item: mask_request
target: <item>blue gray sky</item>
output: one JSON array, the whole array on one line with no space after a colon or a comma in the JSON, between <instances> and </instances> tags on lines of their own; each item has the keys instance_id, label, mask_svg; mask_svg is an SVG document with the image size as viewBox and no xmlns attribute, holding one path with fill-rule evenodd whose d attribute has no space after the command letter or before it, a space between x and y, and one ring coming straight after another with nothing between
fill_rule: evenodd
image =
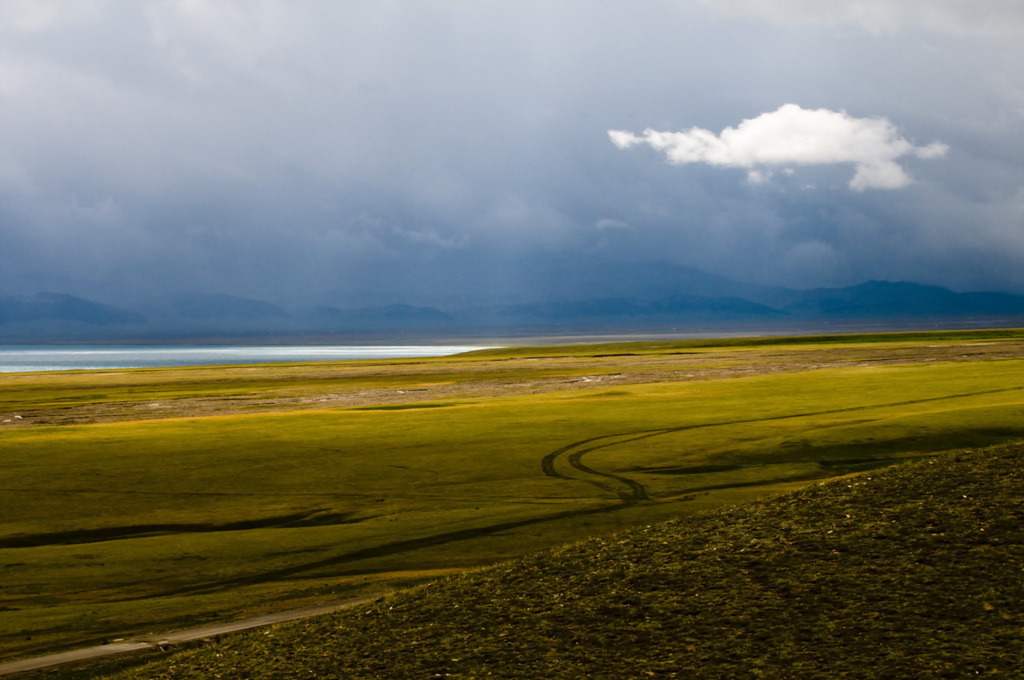
<instances>
[{"instance_id":1,"label":"blue gray sky","mask_svg":"<svg viewBox=\"0 0 1024 680\"><path fill-rule=\"evenodd\" d=\"M183 291L203 291L290 302L314 299L339 304L398 302L439 304L457 288L514 292L543 268L562 262L663 261L757 283L805 287L850 285L870 279L919 281L964 290L1024 290L1024 4L1017 0L460 0L8 0L0 5L0 294L67 292L115 303Z\"/></svg>"}]
</instances>

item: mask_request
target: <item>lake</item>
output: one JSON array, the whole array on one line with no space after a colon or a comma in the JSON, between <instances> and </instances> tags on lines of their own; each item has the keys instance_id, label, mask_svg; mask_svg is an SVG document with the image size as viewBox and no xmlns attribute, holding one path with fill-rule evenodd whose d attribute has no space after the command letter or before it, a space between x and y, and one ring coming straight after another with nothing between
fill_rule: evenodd
<instances>
[{"instance_id":1,"label":"lake","mask_svg":"<svg viewBox=\"0 0 1024 680\"><path fill-rule=\"evenodd\" d=\"M406 358L444 356L484 348L480 346L428 345L340 346L87 346L22 345L18 346L0 346L0 373L10 372L161 367L236 364Z\"/></svg>"}]
</instances>

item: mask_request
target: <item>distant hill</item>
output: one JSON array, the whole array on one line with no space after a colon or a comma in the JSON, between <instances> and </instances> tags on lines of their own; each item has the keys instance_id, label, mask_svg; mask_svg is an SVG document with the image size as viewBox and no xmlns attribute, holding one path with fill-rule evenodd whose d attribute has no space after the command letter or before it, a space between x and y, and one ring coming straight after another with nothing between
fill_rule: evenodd
<instances>
[{"instance_id":1,"label":"distant hill","mask_svg":"<svg viewBox=\"0 0 1024 680\"><path fill-rule=\"evenodd\" d=\"M742 323L770 323L774 326L797 325L816 322L866 322L987 319L993 322L1004 320L1024 325L1024 296L984 292L957 293L944 288L907 282L870 281L856 286L841 288L823 288L803 291L794 289L747 287L748 297L726 294L693 295L686 292L685 283L676 294L652 298L599 298L477 308L469 314L456 315L460 320L477 318L477 323L535 325L557 324L566 327L593 325L668 324L685 329L687 324ZM713 293L710 279L702 282L700 289ZM744 288L741 283L722 288L729 291Z\"/></svg>"},{"instance_id":2,"label":"distant hill","mask_svg":"<svg viewBox=\"0 0 1024 680\"><path fill-rule=\"evenodd\" d=\"M157 306L162 315L176 317L193 321L232 321L245 320L274 321L287 318L289 314L284 309L264 301L222 294L180 294L161 301Z\"/></svg>"},{"instance_id":3,"label":"distant hill","mask_svg":"<svg viewBox=\"0 0 1024 680\"><path fill-rule=\"evenodd\" d=\"M800 290L736 282L690 268L662 263L608 263L604 270L591 263L538 270L521 293L534 299L519 302L440 306L401 304L354 306L301 302L292 307L249 298L220 294L181 294L164 297L131 311L69 295L44 293L31 297L0 297L0 339L23 341L38 339L180 338L321 335L327 336L501 334L672 332L760 333L834 331L838 327L905 328L919 326L1024 326L1024 296L995 292L955 292L939 287L907 282L871 281L849 287ZM471 297L485 300L488 291L476 291Z\"/></svg>"},{"instance_id":4,"label":"distant hill","mask_svg":"<svg viewBox=\"0 0 1024 680\"><path fill-rule=\"evenodd\" d=\"M653 300L620 298L603 298L584 300L538 303L477 308L456 313L456 319L468 326L479 325L566 326L603 324L608 325L636 323L644 324L776 319L787 317L786 313L755 302L734 297L709 297L689 295L677 295Z\"/></svg>"},{"instance_id":5,"label":"distant hill","mask_svg":"<svg viewBox=\"0 0 1024 680\"><path fill-rule=\"evenodd\" d=\"M372 605L232 637L157 659L142 657L84 669L81 677L109 679L211 677L265 679L286 677L365 678L493 677L498 678L859 678L1020 677L1024 652L1024 537L1022 514L1024 445L1017 443L980 451L947 453L935 459L819 483L792 494L586 541L389 596Z\"/></svg>"},{"instance_id":6,"label":"distant hill","mask_svg":"<svg viewBox=\"0 0 1024 680\"><path fill-rule=\"evenodd\" d=\"M0 324L23 324L42 321L57 321L96 325L109 325L143 323L147 318L141 314L94 302L70 295L43 292L33 296L19 297L0 297Z\"/></svg>"},{"instance_id":7,"label":"distant hill","mask_svg":"<svg viewBox=\"0 0 1024 680\"><path fill-rule=\"evenodd\" d=\"M822 288L799 292L799 300L782 307L785 312L797 316L813 318L959 317L1024 316L1024 297L1010 294L981 292L957 293L944 288L907 282L870 281L859 285L845 288Z\"/></svg>"},{"instance_id":8,"label":"distant hill","mask_svg":"<svg viewBox=\"0 0 1024 680\"><path fill-rule=\"evenodd\" d=\"M394 304L386 306L351 309L344 309L328 306L320 306L305 310L304 319L307 326L328 331L395 329L412 328L423 329L452 327L453 321L451 316L437 309L429 307L419 307L401 304Z\"/></svg>"},{"instance_id":9,"label":"distant hill","mask_svg":"<svg viewBox=\"0 0 1024 680\"><path fill-rule=\"evenodd\" d=\"M593 261L569 262L560 259L547 262L524 270L530 273L521 289L535 301L605 299L615 298L652 301L684 296L699 298L739 298L773 306L785 299L786 289L739 282L691 267L656 261L634 262Z\"/></svg>"}]
</instances>

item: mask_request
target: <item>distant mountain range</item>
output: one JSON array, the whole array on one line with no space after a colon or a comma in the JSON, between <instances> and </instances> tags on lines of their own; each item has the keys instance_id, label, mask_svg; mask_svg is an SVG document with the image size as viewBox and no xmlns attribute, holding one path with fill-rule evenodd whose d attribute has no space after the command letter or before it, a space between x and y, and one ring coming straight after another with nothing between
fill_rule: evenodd
<instances>
[{"instance_id":1,"label":"distant mountain range","mask_svg":"<svg viewBox=\"0 0 1024 680\"><path fill-rule=\"evenodd\" d=\"M260 300L217 294L173 295L130 310L65 294L45 293L23 297L0 296L0 340L7 342L267 336L354 336L358 335L399 336L628 332L770 332L864 326L981 325L1004 326L1024 325L1024 296L993 292L957 293L944 288L908 282L871 281L850 287L800 290L740 283L693 269L660 263L559 269L535 280L533 301L484 303L454 308L397 304L364 307L324 304L297 305L289 308Z\"/></svg>"},{"instance_id":2,"label":"distant mountain range","mask_svg":"<svg viewBox=\"0 0 1024 680\"><path fill-rule=\"evenodd\" d=\"M110 325L141 324L146 322L146 317L141 314L86 300L67 294L41 293L28 297L0 297L0 324L22 324L64 322L74 322L95 325Z\"/></svg>"}]
</instances>

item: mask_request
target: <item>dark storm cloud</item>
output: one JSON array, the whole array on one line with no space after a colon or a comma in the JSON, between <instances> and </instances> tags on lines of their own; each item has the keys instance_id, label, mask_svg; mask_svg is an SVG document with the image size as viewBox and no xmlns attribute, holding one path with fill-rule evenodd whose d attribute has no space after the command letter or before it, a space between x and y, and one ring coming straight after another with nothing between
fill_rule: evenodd
<instances>
[{"instance_id":1,"label":"dark storm cloud","mask_svg":"<svg viewBox=\"0 0 1024 680\"><path fill-rule=\"evenodd\" d=\"M39 1L0 5L0 292L67 291L117 300L190 289L283 300L439 303L440 298L526 291L535 268L563 258L660 259L769 283L824 285L882 278L1024 290L1024 139L1023 19L1016 4L916 3L784 1L684 2L353 2ZM719 131L773 111L790 102L806 111L844 112L850 120L886 120L912 151L939 141L950 148L945 157L928 159L910 152L887 157L904 173L887 175L894 191L849 191L858 166L703 164L669 166L640 151L625 153L608 142L607 130Z\"/></svg>"}]
</instances>

